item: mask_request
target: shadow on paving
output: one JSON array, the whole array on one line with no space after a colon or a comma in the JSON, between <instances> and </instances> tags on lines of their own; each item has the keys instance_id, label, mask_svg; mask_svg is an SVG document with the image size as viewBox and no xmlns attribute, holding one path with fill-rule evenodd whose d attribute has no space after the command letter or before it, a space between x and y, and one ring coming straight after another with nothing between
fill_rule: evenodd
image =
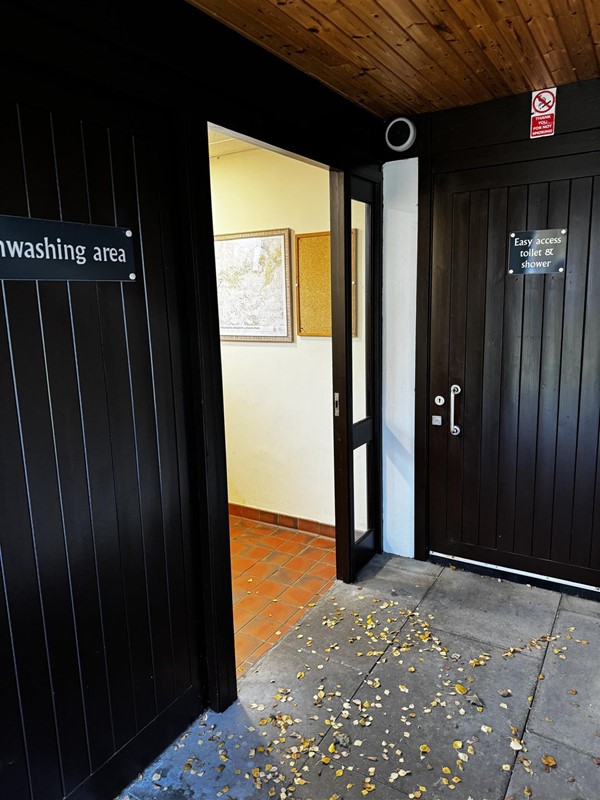
<instances>
[{"instance_id":1,"label":"shadow on paving","mask_svg":"<svg viewBox=\"0 0 600 800\"><path fill-rule=\"evenodd\" d=\"M239 681L239 700L223 714L207 712L120 795L120 799L222 800L340 800L421 798L425 800L522 800L600 800L600 615L593 601L383 554L372 560L353 587L339 583Z\"/></svg>"}]
</instances>

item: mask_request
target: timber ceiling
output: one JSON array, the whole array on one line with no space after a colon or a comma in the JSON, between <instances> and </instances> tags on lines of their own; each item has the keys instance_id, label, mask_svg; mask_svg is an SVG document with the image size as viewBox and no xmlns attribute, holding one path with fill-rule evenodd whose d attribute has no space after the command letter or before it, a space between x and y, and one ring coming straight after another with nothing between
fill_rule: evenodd
<instances>
[{"instance_id":1,"label":"timber ceiling","mask_svg":"<svg viewBox=\"0 0 600 800\"><path fill-rule=\"evenodd\" d=\"M505 96L600 76L600 0L188 0L195 6L354 102L383 118L469 105Z\"/></svg>"}]
</instances>

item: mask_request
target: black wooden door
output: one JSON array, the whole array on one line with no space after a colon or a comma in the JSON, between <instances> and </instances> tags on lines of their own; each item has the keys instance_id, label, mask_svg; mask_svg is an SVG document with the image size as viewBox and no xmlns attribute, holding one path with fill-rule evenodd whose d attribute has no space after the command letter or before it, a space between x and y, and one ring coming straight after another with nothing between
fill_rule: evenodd
<instances>
[{"instance_id":1,"label":"black wooden door","mask_svg":"<svg viewBox=\"0 0 600 800\"><path fill-rule=\"evenodd\" d=\"M84 107L58 96L46 106L4 97L0 102L0 214L128 227L133 231L137 279L134 283L3 281L0 299L0 685L0 795L11 800L112 797L159 748L166 745L201 708L190 565L190 504L180 349L181 321L178 311L170 219L172 199L164 179L166 152L157 118L93 96L87 86Z\"/></svg>"},{"instance_id":2,"label":"black wooden door","mask_svg":"<svg viewBox=\"0 0 600 800\"><path fill-rule=\"evenodd\" d=\"M442 425L430 425L429 468L430 550L592 585L600 585L600 471L599 466L600 338L600 155L595 153L440 175L435 182L434 197L429 422L441 415ZM510 232L537 229L568 230L566 272L520 276L508 274L507 248ZM449 427L451 386L462 390L454 396L456 436ZM444 399L444 405L435 405L436 395Z\"/></svg>"}]
</instances>

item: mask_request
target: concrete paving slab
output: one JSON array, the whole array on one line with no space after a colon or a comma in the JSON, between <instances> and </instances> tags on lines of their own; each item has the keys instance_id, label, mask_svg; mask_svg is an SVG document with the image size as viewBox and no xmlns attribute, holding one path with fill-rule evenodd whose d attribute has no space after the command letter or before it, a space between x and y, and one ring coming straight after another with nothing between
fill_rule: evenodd
<instances>
[{"instance_id":1,"label":"concrete paving slab","mask_svg":"<svg viewBox=\"0 0 600 800\"><path fill-rule=\"evenodd\" d=\"M600 597L595 600L578 597L577 596L563 595L561 601L560 608L561 610L570 611L598 618L600 618Z\"/></svg>"},{"instance_id":2,"label":"concrete paving slab","mask_svg":"<svg viewBox=\"0 0 600 800\"><path fill-rule=\"evenodd\" d=\"M529 790L532 800L597 800L600 796L600 766L596 765L590 756L532 733L526 733L525 740L527 749L521 757L532 763L526 768L518 759L507 790L507 799L520 800L527 797L524 791ZM556 762L556 766L547 766L541 761L544 756L551 756Z\"/></svg>"},{"instance_id":3,"label":"concrete paving slab","mask_svg":"<svg viewBox=\"0 0 600 800\"><path fill-rule=\"evenodd\" d=\"M428 612L434 614L436 626L447 631L469 636L501 647L522 646L533 637L539 637L551 631L560 598L560 593L458 570L445 569L425 598L419 610L423 613Z\"/></svg>"},{"instance_id":4,"label":"concrete paving slab","mask_svg":"<svg viewBox=\"0 0 600 800\"><path fill-rule=\"evenodd\" d=\"M328 765L311 766L308 772L304 773L308 782L304 785L296 785L292 800L329 800L334 797L338 800L364 800L365 796L369 796L376 800L406 800L406 795L390 784L383 783L373 778L367 778L356 771L346 770L340 775L336 774L339 770L339 766L337 762Z\"/></svg>"},{"instance_id":5,"label":"concrete paving slab","mask_svg":"<svg viewBox=\"0 0 600 800\"><path fill-rule=\"evenodd\" d=\"M300 650L333 657L361 672L368 672L377 659L395 639L435 579L430 576L411 573L403 570L403 590L391 597L389 585L381 591L374 585L353 586L337 583L315 609L308 613L288 636L288 642L294 641Z\"/></svg>"},{"instance_id":6,"label":"concrete paving slab","mask_svg":"<svg viewBox=\"0 0 600 800\"><path fill-rule=\"evenodd\" d=\"M521 737L529 709L528 699L533 693L539 667L533 659L519 655L513 658L504 658L500 649L487 647L465 638L430 629L415 623L410 634L412 647L391 649L369 675L336 723L340 728L329 732L320 748L324 751L344 733L350 740L347 761L366 776L375 767L375 777L386 783L394 773L398 776L393 784L408 793L417 791L419 786L427 787L423 797L432 800L451 797L455 800L497 800L503 798L510 776L501 766L514 763L515 753L510 742ZM482 662L481 666L472 666L470 662Z\"/></svg>"},{"instance_id":7,"label":"concrete paving slab","mask_svg":"<svg viewBox=\"0 0 600 800\"><path fill-rule=\"evenodd\" d=\"M337 717L348 694L353 694L361 684L364 676L338 658L335 653L326 654L295 649L293 640L287 640L268 653L256 668L248 672L239 683L239 699L255 725L259 726L261 720L272 715L288 715L295 721L293 727L294 732L304 737L313 737L318 743L328 731L327 720Z\"/></svg>"},{"instance_id":8,"label":"concrete paving slab","mask_svg":"<svg viewBox=\"0 0 600 800\"><path fill-rule=\"evenodd\" d=\"M554 633L558 638L550 644L542 669L544 680L540 681L528 727L536 733L575 748L592 756L600 756L600 619L562 610L558 615ZM599 779L597 798L600 798L600 770L597 775Z\"/></svg>"},{"instance_id":9,"label":"concrete paving slab","mask_svg":"<svg viewBox=\"0 0 600 800\"><path fill-rule=\"evenodd\" d=\"M289 766L281 754L274 752L272 741L279 733L265 726L256 726L254 716L238 701L221 715L209 711L197 721L133 782L120 796L120 800L153 800L163 797L167 800L210 800L233 797L237 800L262 800L266 796L264 787L289 785L291 778L280 771ZM252 774L254 768L269 775L259 787ZM277 768L273 771L267 769L271 764Z\"/></svg>"},{"instance_id":10,"label":"concrete paving slab","mask_svg":"<svg viewBox=\"0 0 600 800\"><path fill-rule=\"evenodd\" d=\"M383 553L377 555L361 570L356 581L358 585L367 583L374 579L379 584L385 581L400 582L402 578L402 571L407 570L418 574L436 577L443 571L444 567L433 563Z\"/></svg>"}]
</instances>

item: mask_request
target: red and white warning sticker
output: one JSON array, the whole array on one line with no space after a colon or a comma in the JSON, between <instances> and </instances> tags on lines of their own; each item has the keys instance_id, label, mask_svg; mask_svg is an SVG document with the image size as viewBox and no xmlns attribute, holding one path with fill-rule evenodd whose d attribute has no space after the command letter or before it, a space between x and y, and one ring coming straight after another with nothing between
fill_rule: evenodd
<instances>
[{"instance_id":1,"label":"red and white warning sticker","mask_svg":"<svg viewBox=\"0 0 600 800\"><path fill-rule=\"evenodd\" d=\"M547 89L532 91L531 115L530 138L535 138L554 135L555 129L556 103L556 95L557 89L555 87Z\"/></svg>"}]
</instances>

